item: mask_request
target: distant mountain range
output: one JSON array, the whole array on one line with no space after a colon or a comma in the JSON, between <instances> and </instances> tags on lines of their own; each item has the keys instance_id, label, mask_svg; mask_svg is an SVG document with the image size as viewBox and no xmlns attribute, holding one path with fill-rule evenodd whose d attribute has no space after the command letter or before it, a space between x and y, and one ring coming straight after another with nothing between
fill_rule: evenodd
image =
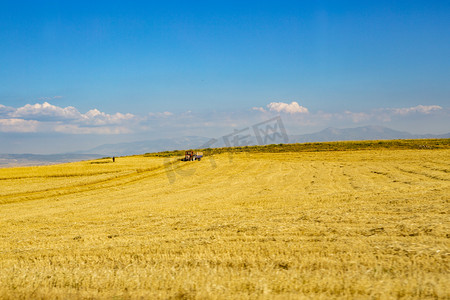
<instances>
[{"instance_id":1,"label":"distant mountain range","mask_svg":"<svg viewBox=\"0 0 450 300\"><path fill-rule=\"evenodd\" d=\"M197 136L187 136L189 137L151 140L125 143L109 144L105 144L88 150L78 151L73 153L48 155L22 154L0 154L0 167L18 166L41 165L70 162L100 158L106 156L121 156L173 150L191 149L200 148L208 148L205 145L211 138ZM384 127L378 126L367 126L363 127L339 129L330 127L316 133L299 135L288 135L288 143L296 143L357 140L376 140L409 139L444 138L450 138L450 133L439 135L427 134L421 135L398 131ZM240 141L240 145L258 145L257 137L252 136ZM222 137L218 137L216 142L208 147L225 147L227 144ZM268 143L285 143L282 139L268 140Z\"/></svg>"},{"instance_id":2,"label":"distant mountain range","mask_svg":"<svg viewBox=\"0 0 450 300\"><path fill-rule=\"evenodd\" d=\"M195 136L188 136L188 137L165 139L150 140L124 143L110 144L106 144L84 151L79 151L78 153L86 154L93 153L101 153L107 156L121 156L154 152L195 148L197 148L210 140L210 138Z\"/></svg>"},{"instance_id":3,"label":"distant mountain range","mask_svg":"<svg viewBox=\"0 0 450 300\"><path fill-rule=\"evenodd\" d=\"M450 138L450 133L439 135L428 134L422 135L413 134L406 132L398 131L384 127L378 126L366 126L363 127L339 129L330 127L319 132L311 134L293 135L288 135L288 143L322 142L329 141L369 140L411 139L440 138ZM185 149L206 148L205 143L211 140L211 138L195 136L188 136L188 137L168 139L162 139L125 143L111 144L107 144L85 151L78 152L81 153L100 153L110 156L119 156L164 151ZM239 145L257 145L258 142L255 136L251 136ZM227 146L222 137L218 137L216 142L210 146L211 148ZM283 143L284 141L280 139L278 140L268 140L268 143Z\"/></svg>"}]
</instances>

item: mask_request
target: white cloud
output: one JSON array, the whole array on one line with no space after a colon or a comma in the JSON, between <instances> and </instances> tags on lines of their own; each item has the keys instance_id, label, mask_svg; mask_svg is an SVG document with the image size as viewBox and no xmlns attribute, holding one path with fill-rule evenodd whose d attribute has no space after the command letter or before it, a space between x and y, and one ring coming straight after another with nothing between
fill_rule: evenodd
<instances>
[{"instance_id":1,"label":"white cloud","mask_svg":"<svg viewBox=\"0 0 450 300\"><path fill-rule=\"evenodd\" d=\"M42 104L37 103L33 105L29 104L18 108L10 115L15 118L34 119L42 119L46 120L53 119L76 119L81 117L80 113L75 107L69 106L64 108L53 105L47 102L45 102Z\"/></svg>"},{"instance_id":2,"label":"white cloud","mask_svg":"<svg viewBox=\"0 0 450 300\"><path fill-rule=\"evenodd\" d=\"M18 108L8 107L0 104L0 115L3 119L0 130L6 132L59 132L77 134L118 134L131 132L131 123L135 123L137 119L135 115L128 113L122 113L108 114L97 109L90 110L84 114L80 113L74 106L62 107L56 106L46 102L43 103L29 104ZM118 125L125 125L121 127Z\"/></svg>"},{"instance_id":3,"label":"white cloud","mask_svg":"<svg viewBox=\"0 0 450 300\"><path fill-rule=\"evenodd\" d=\"M111 115L112 114L107 114L96 109L92 109L94 110L90 110L85 114L81 115L81 117L80 121L86 124L94 125L98 126L105 125L120 124L124 122L124 121L128 121L134 119L135 117L133 114L127 113L126 114L118 113Z\"/></svg>"},{"instance_id":4,"label":"white cloud","mask_svg":"<svg viewBox=\"0 0 450 300\"><path fill-rule=\"evenodd\" d=\"M299 105L297 102L294 101L290 103L291 104L280 102L272 102L267 105L270 111L282 112L291 114L300 113L307 113L309 112L307 108Z\"/></svg>"},{"instance_id":5,"label":"white cloud","mask_svg":"<svg viewBox=\"0 0 450 300\"><path fill-rule=\"evenodd\" d=\"M37 120L42 121L72 121L79 123L98 126L118 124L134 119L135 115L128 113L124 114L120 113L112 114L108 114L95 109L90 110L84 114L80 113L74 106L63 107L59 107L46 102L41 104L37 103L33 105L29 104L18 108L9 113L10 117L16 118ZM3 109L1 106L0 110Z\"/></svg>"},{"instance_id":6,"label":"white cloud","mask_svg":"<svg viewBox=\"0 0 450 300\"><path fill-rule=\"evenodd\" d=\"M0 119L0 132L18 132L22 133L33 132L37 132L38 127L40 122L33 120L28 120L18 119L12 118L14 119Z\"/></svg>"},{"instance_id":7,"label":"white cloud","mask_svg":"<svg viewBox=\"0 0 450 300\"><path fill-rule=\"evenodd\" d=\"M267 112L266 111L264 108L260 107L253 107L252 110L263 112Z\"/></svg>"}]
</instances>

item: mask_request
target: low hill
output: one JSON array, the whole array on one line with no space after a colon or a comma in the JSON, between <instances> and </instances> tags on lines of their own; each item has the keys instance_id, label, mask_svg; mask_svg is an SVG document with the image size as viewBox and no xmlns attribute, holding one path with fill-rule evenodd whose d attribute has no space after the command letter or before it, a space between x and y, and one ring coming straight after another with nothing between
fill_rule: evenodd
<instances>
[{"instance_id":1,"label":"low hill","mask_svg":"<svg viewBox=\"0 0 450 300\"><path fill-rule=\"evenodd\" d=\"M243 152L246 153L271 153L294 152L307 152L330 151L374 150L378 150L382 149L391 150L422 149L450 149L450 139L413 139L411 140L389 140L367 141L351 141L329 142L306 143L286 144L275 144L260 146L224 147L220 148L210 148L200 149L206 156L211 155L230 152L235 153ZM145 156L161 156L165 157L176 156L180 156L184 155L184 150L176 150L174 151L167 151L152 153L146 153Z\"/></svg>"}]
</instances>

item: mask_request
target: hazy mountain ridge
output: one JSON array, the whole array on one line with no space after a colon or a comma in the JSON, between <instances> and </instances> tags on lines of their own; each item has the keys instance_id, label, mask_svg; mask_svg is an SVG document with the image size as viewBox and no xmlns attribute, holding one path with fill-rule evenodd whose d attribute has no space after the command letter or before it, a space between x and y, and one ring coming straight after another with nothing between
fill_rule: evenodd
<instances>
[{"instance_id":1,"label":"hazy mountain ridge","mask_svg":"<svg viewBox=\"0 0 450 300\"><path fill-rule=\"evenodd\" d=\"M77 151L72 153L44 155L28 154L0 154L0 167L44 165L94 159L100 158L106 156L121 156L173 150L204 148L208 148L207 143L212 140L211 138L196 136L189 136L180 138L172 138L152 140L112 144L106 144L87 150ZM288 143L330 142L335 141L366 140L418 139L437 138L450 138L450 133L438 135L430 134L413 134L384 127L378 126L365 126L363 127L339 129L330 127L318 132L310 134L294 135L288 135ZM233 143L227 145L222 137L216 137L216 142L208 146L211 148L233 146ZM252 145L258 145L257 139L253 136L246 139L241 140L239 146ZM272 140L268 139L266 143L283 143L283 139L278 139Z\"/></svg>"},{"instance_id":2,"label":"hazy mountain ridge","mask_svg":"<svg viewBox=\"0 0 450 300\"><path fill-rule=\"evenodd\" d=\"M186 137L169 139L162 139L142 141L124 143L110 144L105 144L85 151L81 151L78 153L101 153L110 156L121 156L154 152L185 149L193 148L197 148L206 143L211 138L195 136L190 136Z\"/></svg>"},{"instance_id":3,"label":"hazy mountain ridge","mask_svg":"<svg viewBox=\"0 0 450 300\"><path fill-rule=\"evenodd\" d=\"M409 139L442 138L450 138L450 133L439 135L428 134L420 135L399 131L384 127L378 126L365 126L363 127L339 129L330 127L316 133L299 135L288 135L288 143L324 142L329 141L371 140ZM126 143L110 144L103 145L80 153L102 153L110 156L114 155L119 156L163 151L200 148L206 148L205 144L212 139L211 138L195 136L188 136L188 137L168 139L163 139L143 141ZM216 137L217 141L209 146L210 148L230 146L234 146L233 143L227 145L222 137ZM238 146L253 145L259 144L256 137L252 136L243 140ZM272 140L268 139L267 143L283 143L282 139L278 139Z\"/></svg>"}]
</instances>

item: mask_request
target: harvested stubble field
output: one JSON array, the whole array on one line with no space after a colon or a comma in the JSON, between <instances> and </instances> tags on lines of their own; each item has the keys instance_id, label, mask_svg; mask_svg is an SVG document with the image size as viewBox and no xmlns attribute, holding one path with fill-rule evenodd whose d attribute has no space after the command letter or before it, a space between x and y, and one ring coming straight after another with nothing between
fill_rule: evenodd
<instances>
[{"instance_id":1,"label":"harvested stubble field","mask_svg":"<svg viewBox=\"0 0 450 300\"><path fill-rule=\"evenodd\" d=\"M270 147L236 153L217 153L199 162L179 162L170 158L147 155L118 158L114 164L107 159L52 166L0 169L0 299L76 298L101 299L155 298L176 299L317 298L321 299L338 298L386 299L393 298L450 298L449 239L450 151L449 140L411 142L415 147L370 147L347 143L345 147L320 151L316 148L273 152Z\"/></svg>"}]
</instances>

